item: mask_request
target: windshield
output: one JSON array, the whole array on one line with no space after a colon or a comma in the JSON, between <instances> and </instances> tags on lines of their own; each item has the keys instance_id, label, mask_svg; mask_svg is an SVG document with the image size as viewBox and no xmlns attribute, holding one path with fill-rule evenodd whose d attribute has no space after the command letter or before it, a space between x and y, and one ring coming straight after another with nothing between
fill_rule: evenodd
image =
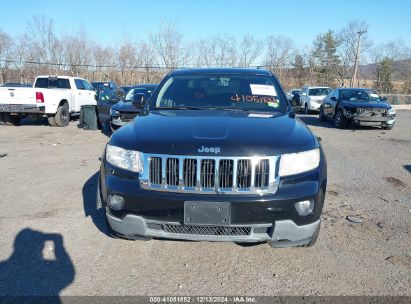
<instances>
[{"instance_id":1,"label":"windshield","mask_svg":"<svg viewBox=\"0 0 411 304\"><path fill-rule=\"evenodd\" d=\"M145 95L146 99L151 98L154 88L134 88L130 90L129 90L125 98L124 99L125 102L132 102L133 100L133 96L135 96L137 94L141 93Z\"/></svg>"},{"instance_id":2,"label":"windshield","mask_svg":"<svg viewBox=\"0 0 411 304\"><path fill-rule=\"evenodd\" d=\"M323 96L328 95L331 91L331 89L329 88L312 88L314 89L309 89L309 96Z\"/></svg>"},{"instance_id":3,"label":"windshield","mask_svg":"<svg viewBox=\"0 0 411 304\"><path fill-rule=\"evenodd\" d=\"M341 100L356 101L362 101L360 102L369 101L376 101L378 102L383 101L381 97L375 92L374 91L360 90L356 90L351 89L347 90L341 90L340 92Z\"/></svg>"},{"instance_id":4,"label":"windshield","mask_svg":"<svg viewBox=\"0 0 411 304\"><path fill-rule=\"evenodd\" d=\"M172 109L186 108L197 109L221 109L240 110L270 112L285 112L287 104L278 93L279 91L279 86L272 77L267 76L247 75L222 75L205 75L177 76L168 78L161 88L154 101L151 105L151 109L159 109L163 108Z\"/></svg>"},{"instance_id":5,"label":"windshield","mask_svg":"<svg viewBox=\"0 0 411 304\"><path fill-rule=\"evenodd\" d=\"M106 87L100 87L97 89L98 99L101 100L113 100L117 99L117 97L115 93L110 89Z\"/></svg>"}]
</instances>

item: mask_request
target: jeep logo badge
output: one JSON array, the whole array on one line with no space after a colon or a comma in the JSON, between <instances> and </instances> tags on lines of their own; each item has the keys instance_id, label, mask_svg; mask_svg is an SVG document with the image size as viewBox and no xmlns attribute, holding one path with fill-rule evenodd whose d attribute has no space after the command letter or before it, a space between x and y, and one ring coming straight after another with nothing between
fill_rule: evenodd
<instances>
[{"instance_id":1,"label":"jeep logo badge","mask_svg":"<svg viewBox=\"0 0 411 304\"><path fill-rule=\"evenodd\" d=\"M203 146L197 150L199 151L197 152L202 153L213 153L217 154L220 153L220 147L205 147Z\"/></svg>"}]
</instances>

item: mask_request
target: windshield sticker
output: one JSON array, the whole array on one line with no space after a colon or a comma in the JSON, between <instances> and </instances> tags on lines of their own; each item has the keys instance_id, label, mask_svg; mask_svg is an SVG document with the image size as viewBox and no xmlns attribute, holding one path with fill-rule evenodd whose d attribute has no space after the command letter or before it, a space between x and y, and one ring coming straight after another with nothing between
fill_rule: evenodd
<instances>
[{"instance_id":1,"label":"windshield sticker","mask_svg":"<svg viewBox=\"0 0 411 304\"><path fill-rule=\"evenodd\" d=\"M248 115L248 117L259 118L269 118L273 117L273 115L267 114L260 114L256 113L252 113Z\"/></svg>"},{"instance_id":2,"label":"windshield sticker","mask_svg":"<svg viewBox=\"0 0 411 304\"><path fill-rule=\"evenodd\" d=\"M251 84L250 85L252 95L258 95L273 96L277 96L274 86L270 85Z\"/></svg>"},{"instance_id":3,"label":"windshield sticker","mask_svg":"<svg viewBox=\"0 0 411 304\"><path fill-rule=\"evenodd\" d=\"M279 105L278 102L268 102L267 104L269 107L278 108Z\"/></svg>"}]
</instances>

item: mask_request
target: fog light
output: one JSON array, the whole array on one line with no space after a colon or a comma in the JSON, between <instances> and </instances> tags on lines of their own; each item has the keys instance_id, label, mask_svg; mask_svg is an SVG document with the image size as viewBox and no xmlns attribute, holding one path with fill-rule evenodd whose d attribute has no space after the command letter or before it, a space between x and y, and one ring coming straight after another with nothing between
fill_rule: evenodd
<instances>
[{"instance_id":1,"label":"fog light","mask_svg":"<svg viewBox=\"0 0 411 304\"><path fill-rule=\"evenodd\" d=\"M314 206L314 201L310 200L304 200L306 201L302 201L295 203L295 207L298 214L302 216L305 216L313 212Z\"/></svg>"},{"instance_id":2,"label":"fog light","mask_svg":"<svg viewBox=\"0 0 411 304\"><path fill-rule=\"evenodd\" d=\"M116 195L109 195L108 198L108 203L110 208L116 210L120 210L123 208L124 204L124 198L120 196Z\"/></svg>"}]
</instances>

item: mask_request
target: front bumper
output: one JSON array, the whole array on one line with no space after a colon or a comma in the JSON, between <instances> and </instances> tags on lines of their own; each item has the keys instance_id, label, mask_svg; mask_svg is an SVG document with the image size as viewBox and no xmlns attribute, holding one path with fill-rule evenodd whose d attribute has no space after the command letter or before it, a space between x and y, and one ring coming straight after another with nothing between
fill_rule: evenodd
<instances>
[{"instance_id":1,"label":"front bumper","mask_svg":"<svg viewBox=\"0 0 411 304\"><path fill-rule=\"evenodd\" d=\"M245 227L249 227L251 232L247 235L207 235L199 232L195 234L191 233L184 233L183 225L177 222L167 222L151 221L137 215L129 214L122 218L118 218L107 212L107 219L108 223L113 230L122 235L131 238L134 236L139 236L161 238L200 241L248 242L273 242L280 246L282 245L291 246L308 244L321 223L319 220L309 224L299 226L290 220L277 221L274 226L271 224L256 224L248 226L229 225L220 229L220 233L227 229ZM212 228L205 226L196 230L202 229L205 233ZM166 227L176 227L174 230Z\"/></svg>"},{"instance_id":2,"label":"front bumper","mask_svg":"<svg viewBox=\"0 0 411 304\"><path fill-rule=\"evenodd\" d=\"M133 120L135 115L132 117L127 115L127 117L122 114L119 116L111 116L110 119L110 126L112 130L116 130Z\"/></svg>"},{"instance_id":3,"label":"front bumper","mask_svg":"<svg viewBox=\"0 0 411 304\"><path fill-rule=\"evenodd\" d=\"M100 189L99 196L105 208L108 223L115 232L127 238L133 239L139 236L149 237L205 241L256 242L268 241L272 246L283 247L308 244L319 226L326 187L326 164L323 157L317 170L292 177L284 178L280 181L278 191L274 194L254 195L195 194L152 191L141 188L138 175L114 167L103 160L100 173L99 185ZM188 225L184 224L184 204L188 201L226 202L230 204L231 221L229 225L215 226ZM305 200L310 200L314 202L314 209L312 213L306 216L300 216L297 212L294 203ZM109 194L122 196L125 202L121 210L112 210L107 203ZM248 233L231 233L239 229ZM209 230L203 233L202 228Z\"/></svg>"},{"instance_id":4,"label":"front bumper","mask_svg":"<svg viewBox=\"0 0 411 304\"><path fill-rule=\"evenodd\" d=\"M118 128L128 123L130 120L125 121L120 118L122 117L111 117L111 125Z\"/></svg>"},{"instance_id":5,"label":"front bumper","mask_svg":"<svg viewBox=\"0 0 411 304\"><path fill-rule=\"evenodd\" d=\"M312 101L307 103L308 107L309 110L312 111L319 111L320 109L321 103L313 102Z\"/></svg>"},{"instance_id":6,"label":"front bumper","mask_svg":"<svg viewBox=\"0 0 411 304\"><path fill-rule=\"evenodd\" d=\"M15 113L39 114L45 114L45 106L39 106L35 104L0 104L0 112Z\"/></svg>"},{"instance_id":7,"label":"front bumper","mask_svg":"<svg viewBox=\"0 0 411 304\"><path fill-rule=\"evenodd\" d=\"M395 115L393 116L369 116L353 115L352 120L355 124L363 126L386 125L394 125L395 123Z\"/></svg>"}]
</instances>

